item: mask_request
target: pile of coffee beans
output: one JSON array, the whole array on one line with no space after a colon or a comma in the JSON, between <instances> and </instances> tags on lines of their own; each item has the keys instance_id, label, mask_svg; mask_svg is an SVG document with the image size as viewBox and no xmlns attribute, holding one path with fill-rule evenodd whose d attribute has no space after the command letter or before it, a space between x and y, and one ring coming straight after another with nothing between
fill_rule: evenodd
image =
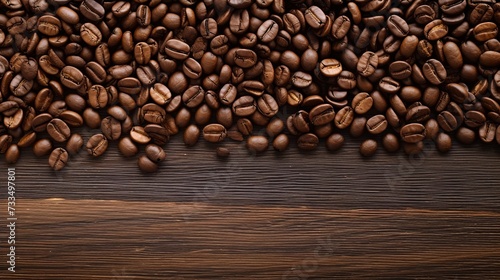
<instances>
[{"instance_id":1,"label":"pile of coffee beans","mask_svg":"<svg viewBox=\"0 0 500 280\"><path fill-rule=\"evenodd\" d=\"M153 173L166 156L163 148L173 135L181 133L186 146L194 146L201 137L207 142L244 141L251 152L262 153L271 147L280 152L285 151L293 140L302 151L315 150L323 138L328 150L335 151L342 147L345 136L363 139L359 152L364 156L374 155L380 143L389 153L402 149L408 154L421 152L425 140L434 141L438 150L444 153L451 148L453 138L467 145L477 141L500 143L500 45L498 27L500 23L500 4L493 0L214 0L110 0L0 0L0 149L8 163L17 162L22 148L32 147L33 154L38 157L48 156L49 165L55 170L63 169L70 158L84 147L91 156L98 157L105 153L111 140L116 142L124 157L137 157L139 169ZM220 146L215 153L220 157L228 157L231 151ZM83 128L95 131L87 140L80 135Z\"/></svg>"}]
</instances>

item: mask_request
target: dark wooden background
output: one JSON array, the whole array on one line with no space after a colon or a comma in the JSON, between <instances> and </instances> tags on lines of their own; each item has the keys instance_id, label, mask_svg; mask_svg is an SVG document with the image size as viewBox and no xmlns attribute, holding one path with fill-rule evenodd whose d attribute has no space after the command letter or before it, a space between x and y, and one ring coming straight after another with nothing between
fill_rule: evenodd
<instances>
[{"instance_id":1,"label":"dark wooden background","mask_svg":"<svg viewBox=\"0 0 500 280\"><path fill-rule=\"evenodd\" d=\"M323 145L313 153L299 153L295 147L280 155L271 150L257 156L247 153L242 143L228 142L223 144L233 152L227 161L215 157L215 146L202 142L190 150L184 147L179 136L174 138L166 147L168 158L162 165L159 173L151 175L140 174L136 166L136 159L123 159L113 144L102 159L90 159L84 150L61 172L51 172L46 159L35 159L26 149L16 167L17 198L16 273L7 273L6 255L7 241L2 237L0 279L287 279L358 279L362 278L397 279L500 279L500 146L476 144L469 148L456 144L448 155L439 154L428 141L419 157L409 158L402 153L389 155L380 149L372 159L363 159L358 153L359 140L350 140L342 150L336 153L328 153ZM6 215L6 166L2 161L1 175L2 221ZM2 236L6 237L6 228L2 226Z\"/></svg>"}]
</instances>

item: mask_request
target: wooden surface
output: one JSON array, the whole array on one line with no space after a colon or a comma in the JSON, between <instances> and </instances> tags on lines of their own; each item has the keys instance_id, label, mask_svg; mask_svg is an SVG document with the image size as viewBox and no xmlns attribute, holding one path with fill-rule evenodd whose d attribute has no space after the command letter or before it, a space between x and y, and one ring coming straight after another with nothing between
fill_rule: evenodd
<instances>
[{"instance_id":1,"label":"wooden surface","mask_svg":"<svg viewBox=\"0 0 500 280\"><path fill-rule=\"evenodd\" d=\"M241 143L224 143L232 152L230 159L221 161L215 157L215 146L201 142L192 149L185 149L178 136L165 147L169 158L155 175L141 175L136 166L136 159L123 159L113 144L102 159L90 159L83 150L61 173L49 170L46 158L34 159L26 150L16 166L17 199L16 256L16 274L7 272L6 257L6 237L1 240L2 251L0 279L292 279L357 279L364 278L391 279L500 279L500 148L496 145L455 146L449 154L441 156L429 142L420 156L410 159L402 154L388 155L380 149L372 159L361 159L357 150L360 140L350 140L340 152L328 153L323 145L313 153L299 153L295 147L280 155L271 150L256 156L248 153ZM1 201L6 204L6 167L2 160L0 181L2 185ZM5 221L6 211L2 209L0 217ZM7 232L2 225L2 237Z\"/></svg>"}]
</instances>

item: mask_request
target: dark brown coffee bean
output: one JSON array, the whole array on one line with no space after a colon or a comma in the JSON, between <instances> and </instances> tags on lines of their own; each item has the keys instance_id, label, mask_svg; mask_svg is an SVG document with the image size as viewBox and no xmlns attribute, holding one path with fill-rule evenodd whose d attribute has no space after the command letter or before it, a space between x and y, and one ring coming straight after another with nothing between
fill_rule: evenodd
<instances>
[{"instance_id":1,"label":"dark brown coffee bean","mask_svg":"<svg viewBox=\"0 0 500 280\"><path fill-rule=\"evenodd\" d=\"M140 157L139 155L138 161L137 163L139 168L142 172L149 173L153 173L157 171L158 169L158 165L147 157L146 155L141 155Z\"/></svg>"},{"instance_id":2,"label":"dark brown coffee bean","mask_svg":"<svg viewBox=\"0 0 500 280\"><path fill-rule=\"evenodd\" d=\"M102 155L107 149L108 145L108 141L106 137L102 134L96 134L92 136L91 136L87 142L86 145L87 152L91 155L95 157L98 157Z\"/></svg>"},{"instance_id":3,"label":"dark brown coffee bean","mask_svg":"<svg viewBox=\"0 0 500 280\"><path fill-rule=\"evenodd\" d=\"M202 87L198 86L192 86L189 88L183 93L182 98L183 102L187 107L192 108L198 107L204 100L205 98L205 92Z\"/></svg>"},{"instance_id":4,"label":"dark brown coffee bean","mask_svg":"<svg viewBox=\"0 0 500 280\"><path fill-rule=\"evenodd\" d=\"M220 142L224 140L227 135L227 131L225 127L223 125L219 124L209 124L203 128L203 137L206 141L214 143Z\"/></svg>"},{"instance_id":5,"label":"dark brown coffee bean","mask_svg":"<svg viewBox=\"0 0 500 280\"><path fill-rule=\"evenodd\" d=\"M288 149L289 143L289 137L285 134L278 134L274 139L272 144L274 149L275 150L281 152L286 151L284 150Z\"/></svg>"},{"instance_id":6,"label":"dark brown coffee bean","mask_svg":"<svg viewBox=\"0 0 500 280\"><path fill-rule=\"evenodd\" d=\"M54 36L58 34L60 32L61 28L61 24L60 20L55 17L51 15L44 15L44 16L39 17L37 27L38 25L38 31L45 35L50 36Z\"/></svg>"},{"instance_id":7,"label":"dark brown coffee bean","mask_svg":"<svg viewBox=\"0 0 500 280\"><path fill-rule=\"evenodd\" d=\"M271 117L275 115L278 111L279 107L276 101L271 95L267 94L263 94L257 101L257 109L258 109L260 113L267 117Z\"/></svg>"},{"instance_id":8,"label":"dark brown coffee bean","mask_svg":"<svg viewBox=\"0 0 500 280\"><path fill-rule=\"evenodd\" d=\"M406 118L405 118L407 122L422 122L426 121L430 118L431 112L430 108L426 106L422 105L418 105L420 106L415 106L411 108L407 111Z\"/></svg>"},{"instance_id":9,"label":"dark brown coffee bean","mask_svg":"<svg viewBox=\"0 0 500 280\"><path fill-rule=\"evenodd\" d=\"M379 82L379 88L382 92L393 95L400 91L401 88L400 83L390 77L383 77Z\"/></svg>"},{"instance_id":10,"label":"dark brown coffee bean","mask_svg":"<svg viewBox=\"0 0 500 280\"><path fill-rule=\"evenodd\" d=\"M310 6L304 13L305 19L306 21L313 29L317 29L322 28L325 24L326 20L326 16L322 9L316 6Z\"/></svg>"},{"instance_id":11,"label":"dark brown coffee bean","mask_svg":"<svg viewBox=\"0 0 500 280\"><path fill-rule=\"evenodd\" d=\"M312 124L316 126L324 125L333 121L335 117L335 112L333 108L330 104L322 104L315 106L309 113L309 118Z\"/></svg>"},{"instance_id":12,"label":"dark brown coffee bean","mask_svg":"<svg viewBox=\"0 0 500 280\"><path fill-rule=\"evenodd\" d=\"M48 160L49 166L55 171L59 171L63 169L66 165L68 161L69 157L68 152L63 148L55 148L51 153Z\"/></svg>"},{"instance_id":13,"label":"dark brown coffee bean","mask_svg":"<svg viewBox=\"0 0 500 280\"><path fill-rule=\"evenodd\" d=\"M61 119L55 118L54 117L47 125L46 129L48 133L54 141L59 142L64 142L68 140L71 135L71 131L67 124L63 121Z\"/></svg>"},{"instance_id":14,"label":"dark brown coffee bean","mask_svg":"<svg viewBox=\"0 0 500 280\"><path fill-rule=\"evenodd\" d=\"M20 156L20 152L19 148L17 144L11 144L8 148L5 153L5 160L7 164L13 164L17 162Z\"/></svg>"},{"instance_id":15,"label":"dark brown coffee bean","mask_svg":"<svg viewBox=\"0 0 500 280\"><path fill-rule=\"evenodd\" d=\"M216 151L216 155L221 158L226 158L230 156L230 150L228 148L222 147L217 147Z\"/></svg>"},{"instance_id":16,"label":"dark brown coffee bean","mask_svg":"<svg viewBox=\"0 0 500 280\"><path fill-rule=\"evenodd\" d=\"M487 143L491 142L496 139L495 138L497 129L497 125L491 122L487 121L482 125L480 126L479 131L479 137L483 142Z\"/></svg>"},{"instance_id":17,"label":"dark brown coffee bean","mask_svg":"<svg viewBox=\"0 0 500 280\"><path fill-rule=\"evenodd\" d=\"M409 31L409 27L406 21L402 18L397 15L391 15L387 20L387 26L388 28L394 36L400 37L404 37L408 35Z\"/></svg>"},{"instance_id":18,"label":"dark brown coffee bean","mask_svg":"<svg viewBox=\"0 0 500 280\"><path fill-rule=\"evenodd\" d=\"M359 149L360 154L365 157L370 157L374 155L375 154L378 147L378 145L376 141L371 139L366 139L368 140L363 141Z\"/></svg>"},{"instance_id":19,"label":"dark brown coffee bean","mask_svg":"<svg viewBox=\"0 0 500 280\"><path fill-rule=\"evenodd\" d=\"M440 127L447 132L455 131L458 127L458 123L454 115L451 113L447 111L443 111L437 116L437 120L438 122Z\"/></svg>"},{"instance_id":20,"label":"dark brown coffee bean","mask_svg":"<svg viewBox=\"0 0 500 280\"><path fill-rule=\"evenodd\" d=\"M81 25L80 30L81 39L87 44L94 47L100 44L103 36L101 32L98 27L91 23L83 23L85 24Z\"/></svg>"},{"instance_id":21,"label":"dark brown coffee bean","mask_svg":"<svg viewBox=\"0 0 500 280\"><path fill-rule=\"evenodd\" d=\"M397 80L402 80L406 79L410 77L412 73L412 68L410 64L404 61L394 61L396 62L392 62L389 66L389 72L392 78L396 79Z\"/></svg>"},{"instance_id":22,"label":"dark brown coffee bean","mask_svg":"<svg viewBox=\"0 0 500 280\"><path fill-rule=\"evenodd\" d=\"M249 49L238 49L234 50L233 62L238 66L242 68L249 68L253 66L254 66L257 61L257 56L255 52Z\"/></svg>"},{"instance_id":23,"label":"dark brown coffee bean","mask_svg":"<svg viewBox=\"0 0 500 280\"><path fill-rule=\"evenodd\" d=\"M373 104L373 100L369 94L365 92L361 92L354 96L353 100L352 101L352 107L357 114L364 114L368 112L371 108Z\"/></svg>"},{"instance_id":24,"label":"dark brown coffee bean","mask_svg":"<svg viewBox=\"0 0 500 280\"><path fill-rule=\"evenodd\" d=\"M311 133L307 133L300 136L297 141L297 147L301 150L307 151L311 151L316 149L319 143L319 139L318 138L315 134Z\"/></svg>"},{"instance_id":25,"label":"dark brown coffee bean","mask_svg":"<svg viewBox=\"0 0 500 280\"><path fill-rule=\"evenodd\" d=\"M479 24L473 28L473 34L475 39L480 42L484 42L490 39L496 38L496 37L498 33L498 28L496 24L492 22L484 22Z\"/></svg>"},{"instance_id":26,"label":"dark brown coffee bean","mask_svg":"<svg viewBox=\"0 0 500 280\"><path fill-rule=\"evenodd\" d=\"M338 111L335 116L334 123L336 127L340 129L344 129L350 126L354 118L354 110L349 106L345 106Z\"/></svg>"},{"instance_id":27,"label":"dark brown coffee bean","mask_svg":"<svg viewBox=\"0 0 500 280\"><path fill-rule=\"evenodd\" d=\"M437 150L442 153L446 153L447 152L451 149L452 145L452 141L451 138L448 134L444 133L439 133L435 140Z\"/></svg>"},{"instance_id":28,"label":"dark brown coffee bean","mask_svg":"<svg viewBox=\"0 0 500 280\"><path fill-rule=\"evenodd\" d=\"M233 113L238 116L242 117L252 115L257 109L256 103L253 97L251 96L243 96L235 100L235 101L232 106Z\"/></svg>"},{"instance_id":29,"label":"dark brown coffee bean","mask_svg":"<svg viewBox=\"0 0 500 280\"><path fill-rule=\"evenodd\" d=\"M5 134L0 136L0 153L5 153L9 147L12 143L13 139L11 135L7 135Z\"/></svg>"},{"instance_id":30,"label":"dark brown coffee bean","mask_svg":"<svg viewBox=\"0 0 500 280\"><path fill-rule=\"evenodd\" d=\"M367 120L366 125L366 129L372 134L379 134L385 131L388 125L388 123L384 115L379 114L372 117Z\"/></svg>"},{"instance_id":31,"label":"dark brown coffee bean","mask_svg":"<svg viewBox=\"0 0 500 280\"><path fill-rule=\"evenodd\" d=\"M463 63L463 59L462 54L459 47L456 43L452 42L446 42L443 48L444 55L449 66L453 69L459 69L462 67Z\"/></svg>"},{"instance_id":32,"label":"dark brown coffee bean","mask_svg":"<svg viewBox=\"0 0 500 280\"><path fill-rule=\"evenodd\" d=\"M72 66L65 66L60 72L60 80L62 84L70 89L77 89L81 88L84 85L85 81L85 77L81 71L76 68Z\"/></svg>"},{"instance_id":33,"label":"dark brown coffee bean","mask_svg":"<svg viewBox=\"0 0 500 280\"><path fill-rule=\"evenodd\" d=\"M425 139L426 135L426 130L424 125L417 123L411 123L413 124L408 124L402 127L400 131L400 135L403 141L407 143L416 143Z\"/></svg>"},{"instance_id":34,"label":"dark brown coffee bean","mask_svg":"<svg viewBox=\"0 0 500 280\"><path fill-rule=\"evenodd\" d=\"M267 150L269 145L269 143L268 139L264 136L250 136L249 138L248 136L246 147L247 145L248 150L252 152L261 153Z\"/></svg>"},{"instance_id":35,"label":"dark brown coffee bean","mask_svg":"<svg viewBox=\"0 0 500 280\"><path fill-rule=\"evenodd\" d=\"M359 74L365 77L367 77L373 74L377 68L378 66L378 62L379 58L378 57L375 53L368 51L367 50L359 59L357 65L357 70Z\"/></svg>"},{"instance_id":36,"label":"dark brown coffee bean","mask_svg":"<svg viewBox=\"0 0 500 280\"><path fill-rule=\"evenodd\" d=\"M427 81L434 85L438 85L442 83L443 83L447 76L447 72L441 62L435 59L428 59L425 64L424 62L423 69L423 73Z\"/></svg>"},{"instance_id":37,"label":"dark brown coffee bean","mask_svg":"<svg viewBox=\"0 0 500 280\"><path fill-rule=\"evenodd\" d=\"M257 36L262 42L267 43L268 43L274 40L278 34L279 28L278 24L273 20L269 19L262 24L257 31Z\"/></svg>"},{"instance_id":38,"label":"dark brown coffee bean","mask_svg":"<svg viewBox=\"0 0 500 280\"><path fill-rule=\"evenodd\" d=\"M447 35L448 31L448 27L442 20L438 19L435 20L425 25L424 30L425 38L432 41L440 39Z\"/></svg>"},{"instance_id":39,"label":"dark brown coffee bean","mask_svg":"<svg viewBox=\"0 0 500 280\"><path fill-rule=\"evenodd\" d=\"M152 161L158 163L164 161L166 157L166 154L164 150L160 146L153 144L148 144L145 149L146 156Z\"/></svg>"},{"instance_id":40,"label":"dark brown coffee bean","mask_svg":"<svg viewBox=\"0 0 500 280\"><path fill-rule=\"evenodd\" d=\"M165 53L170 57L174 59L180 60L184 60L187 59L190 53L190 48L188 44L180 40L176 39L171 39L166 42L165 47Z\"/></svg>"},{"instance_id":41,"label":"dark brown coffee bean","mask_svg":"<svg viewBox=\"0 0 500 280\"><path fill-rule=\"evenodd\" d=\"M324 59L320 62L319 67L319 69L322 75L326 77L337 77L342 71L342 65L338 60L331 58L327 58L329 59Z\"/></svg>"},{"instance_id":42,"label":"dark brown coffee bean","mask_svg":"<svg viewBox=\"0 0 500 280\"><path fill-rule=\"evenodd\" d=\"M475 128L479 127L485 123L486 122L486 118L484 114L482 112L474 110L470 110L472 111L467 111L464 116L465 117L464 122L467 126L471 128Z\"/></svg>"},{"instance_id":43,"label":"dark brown coffee bean","mask_svg":"<svg viewBox=\"0 0 500 280\"><path fill-rule=\"evenodd\" d=\"M83 16L91 21L95 22L100 20L103 19L104 15L105 15L105 11L104 7L94 0L84 0L80 5L79 9L81 13Z\"/></svg>"},{"instance_id":44,"label":"dark brown coffee bean","mask_svg":"<svg viewBox=\"0 0 500 280\"><path fill-rule=\"evenodd\" d=\"M382 139L382 145L386 151L392 153L397 151L400 149L400 145L399 140L397 136L391 133L387 133Z\"/></svg>"},{"instance_id":45,"label":"dark brown coffee bean","mask_svg":"<svg viewBox=\"0 0 500 280\"><path fill-rule=\"evenodd\" d=\"M139 144L146 144L150 142L152 140L151 139L150 135L146 132L144 127L140 126L133 126L130 132L130 138L135 142Z\"/></svg>"},{"instance_id":46,"label":"dark brown coffee bean","mask_svg":"<svg viewBox=\"0 0 500 280\"><path fill-rule=\"evenodd\" d=\"M336 133L331 135L326 139L325 144L326 148L330 151L333 152L338 150L343 146L345 138L341 135L342 134Z\"/></svg>"}]
</instances>

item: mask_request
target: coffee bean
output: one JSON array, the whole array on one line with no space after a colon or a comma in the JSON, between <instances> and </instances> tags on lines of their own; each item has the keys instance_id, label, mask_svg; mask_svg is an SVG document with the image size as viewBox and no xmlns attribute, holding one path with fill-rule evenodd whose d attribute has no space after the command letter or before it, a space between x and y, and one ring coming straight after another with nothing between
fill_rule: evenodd
<instances>
[{"instance_id":1,"label":"coffee bean","mask_svg":"<svg viewBox=\"0 0 500 280\"><path fill-rule=\"evenodd\" d=\"M368 140L363 141L359 149L360 154L365 157L370 157L374 155L375 154L378 147L378 145L376 141L371 139L366 139Z\"/></svg>"},{"instance_id":2,"label":"coffee bean","mask_svg":"<svg viewBox=\"0 0 500 280\"><path fill-rule=\"evenodd\" d=\"M64 142L68 140L71 135L71 131L70 129L66 123L60 119L56 118L55 118L49 121L46 128L46 129L48 133L54 141L59 142Z\"/></svg>"},{"instance_id":3,"label":"coffee bean","mask_svg":"<svg viewBox=\"0 0 500 280\"><path fill-rule=\"evenodd\" d=\"M206 141L214 143L220 142L224 140L227 135L227 131L225 127L223 125L219 124L209 124L203 128L203 137Z\"/></svg>"},{"instance_id":4,"label":"coffee bean","mask_svg":"<svg viewBox=\"0 0 500 280\"><path fill-rule=\"evenodd\" d=\"M300 136L297 141L297 147L302 150L307 151L315 150L317 148L319 141L318 137L315 134L311 133L307 133Z\"/></svg>"},{"instance_id":5,"label":"coffee bean","mask_svg":"<svg viewBox=\"0 0 500 280\"><path fill-rule=\"evenodd\" d=\"M230 153L230 150L227 148L221 147L217 147L216 151L216 155L221 158L225 158L229 157Z\"/></svg>"},{"instance_id":6,"label":"coffee bean","mask_svg":"<svg viewBox=\"0 0 500 280\"><path fill-rule=\"evenodd\" d=\"M438 85L444 82L444 81L447 76L447 72L441 62L435 59L430 59L426 61L426 62L423 66L423 73L427 81L434 85Z\"/></svg>"},{"instance_id":7,"label":"coffee bean","mask_svg":"<svg viewBox=\"0 0 500 280\"><path fill-rule=\"evenodd\" d=\"M82 147L83 147L84 141L81 135L76 133L75 133L71 135L71 136L68 140L67 144L66 145L66 150L70 155L74 155L78 154Z\"/></svg>"},{"instance_id":8,"label":"coffee bean","mask_svg":"<svg viewBox=\"0 0 500 280\"><path fill-rule=\"evenodd\" d=\"M160 146L153 144L148 144L145 149L146 156L152 161L155 162L159 162L157 163L164 161L166 157L166 154L164 150Z\"/></svg>"},{"instance_id":9,"label":"coffee bean","mask_svg":"<svg viewBox=\"0 0 500 280\"><path fill-rule=\"evenodd\" d=\"M248 150L252 152L261 153L267 150L269 145L269 143L268 139L264 136L250 136L249 138L248 136L246 147L247 145Z\"/></svg>"},{"instance_id":10,"label":"coffee bean","mask_svg":"<svg viewBox=\"0 0 500 280\"><path fill-rule=\"evenodd\" d=\"M48 139L40 139L34 143L33 148L32 150L34 155L37 157L41 157L49 154L52 150L53 146L52 147L52 142Z\"/></svg>"},{"instance_id":11,"label":"coffee bean","mask_svg":"<svg viewBox=\"0 0 500 280\"><path fill-rule=\"evenodd\" d=\"M278 24L275 21L271 19L266 21L261 25L257 31L257 36L262 42L267 43L268 43L274 40L278 34L279 28Z\"/></svg>"},{"instance_id":12,"label":"coffee bean","mask_svg":"<svg viewBox=\"0 0 500 280\"><path fill-rule=\"evenodd\" d=\"M366 125L366 129L372 134L379 134L386 130L388 123L384 115L379 114L374 116L367 120Z\"/></svg>"},{"instance_id":13,"label":"coffee bean","mask_svg":"<svg viewBox=\"0 0 500 280\"><path fill-rule=\"evenodd\" d=\"M54 171L58 171L63 169L66 165L68 161L69 157L68 152L63 148L55 148L51 153L48 160L49 165Z\"/></svg>"},{"instance_id":14,"label":"coffee bean","mask_svg":"<svg viewBox=\"0 0 500 280\"><path fill-rule=\"evenodd\" d=\"M20 152L19 148L17 144L11 144L7 149L5 153L5 160L7 164L14 164L19 160L20 156Z\"/></svg>"},{"instance_id":15,"label":"coffee bean","mask_svg":"<svg viewBox=\"0 0 500 280\"><path fill-rule=\"evenodd\" d=\"M447 152L451 149L452 145L452 141L451 138L448 134L444 133L439 133L435 140L437 150L442 153L446 153Z\"/></svg>"},{"instance_id":16,"label":"coffee bean","mask_svg":"<svg viewBox=\"0 0 500 280\"><path fill-rule=\"evenodd\" d=\"M442 20L438 19L428 23L424 28L424 33L427 39L432 41L440 39L447 35L448 31L448 27Z\"/></svg>"},{"instance_id":17,"label":"coffee bean","mask_svg":"<svg viewBox=\"0 0 500 280\"><path fill-rule=\"evenodd\" d=\"M402 140L407 143L416 143L425 139L426 135L426 130L424 125L417 123L412 123L406 125L401 128L400 133Z\"/></svg>"},{"instance_id":18,"label":"coffee bean","mask_svg":"<svg viewBox=\"0 0 500 280\"><path fill-rule=\"evenodd\" d=\"M241 117L248 116L252 114L256 111L257 108L256 103L253 97L249 96L243 96L235 100L235 101L232 106L233 113L238 116Z\"/></svg>"},{"instance_id":19,"label":"coffee bean","mask_svg":"<svg viewBox=\"0 0 500 280\"><path fill-rule=\"evenodd\" d=\"M382 139L382 145L386 151L392 153L397 151L400 149L400 145L398 137L394 134L390 133L387 133Z\"/></svg>"},{"instance_id":20,"label":"coffee bean","mask_svg":"<svg viewBox=\"0 0 500 280\"><path fill-rule=\"evenodd\" d=\"M326 77L337 77L342 71L342 64L337 60L332 58L328 58L321 61L319 65L319 69L322 75Z\"/></svg>"},{"instance_id":21,"label":"coffee bean","mask_svg":"<svg viewBox=\"0 0 500 280\"><path fill-rule=\"evenodd\" d=\"M319 7L315 6L310 6L304 13L305 19L309 26L314 29L318 29L323 27L326 21L326 16L322 10Z\"/></svg>"},{"instance_id":22,"label":"coffee bean","mask_svg":"<svg viewBox=\"0 0 500 280\"><path fill-rule=\"evenodd\" d=\"M158 165L147 157L146 155L140 155L137 162L139 169L143 172L148 173L152 173L157 171L158 169Z\"/></svg>"}]
</instances>

